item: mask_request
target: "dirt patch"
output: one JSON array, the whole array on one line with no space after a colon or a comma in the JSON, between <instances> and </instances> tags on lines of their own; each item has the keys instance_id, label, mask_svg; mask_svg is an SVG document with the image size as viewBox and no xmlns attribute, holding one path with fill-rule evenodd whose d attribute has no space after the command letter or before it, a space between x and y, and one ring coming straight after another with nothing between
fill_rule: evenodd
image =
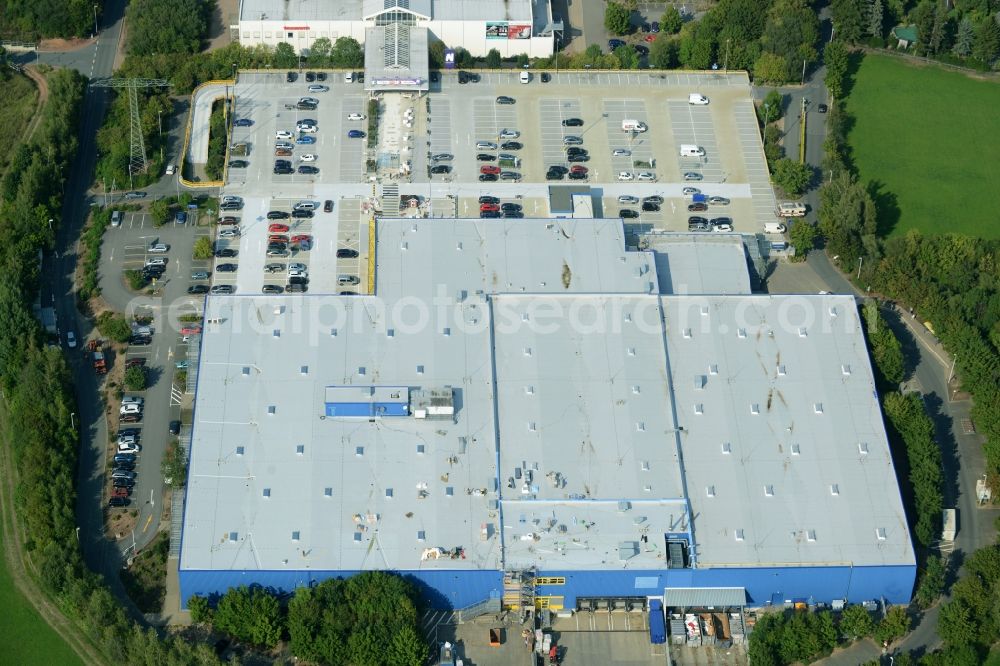
<instances>
[{"instance_id":1,"label":"dirt patch","mask_svg":"<svg viewBox=\"0 0 1000 666\"><path fill-rule=\"evenodd\" d=\"M209 35L206 50L214 50L232 43L230 25L235 25L239 19L239 0L217 0L210 19Z\"/></svg>"},{"instance_id":2,"label":"dirt patch","mask_svg":"<svg viewBox=\"0 0 1000 666\"><path fill-rule=\"evenodd\" d=\"M42 40L38 43L38 50L46 52L64 52L77 50L93 44L93 39L62 39L54 38Z\"/></svg>"},{"instance_id":3,"label":"dirt patch","mask_svg":"<svg viewBox=\"0 0 1000 666\"><path fill-rule=\"evenodd\" d=\"M32 120L29 124L24 136L26 141L30 141L42 118L42 111L44 106L48 99L49 91L46 79L44 75L40 73L34 65L28 65L23 70L26 75L36 84L39 94L36 111Z\"/></svg>"}]
</instances>

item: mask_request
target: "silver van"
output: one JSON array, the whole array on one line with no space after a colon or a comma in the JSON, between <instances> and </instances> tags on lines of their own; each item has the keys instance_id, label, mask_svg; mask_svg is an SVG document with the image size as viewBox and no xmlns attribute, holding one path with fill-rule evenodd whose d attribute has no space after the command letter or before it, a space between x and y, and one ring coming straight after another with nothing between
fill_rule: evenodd
<instances>
[{"instance_id":1,"label":"silver van","mask_svg":"<svg viewBox=\"0 0 1000 666\"><path fill-rule=\"evenodd\" d=\"M116 210L112 212L111 220L111 224L114 228L120 226L122 222L123 216L121 211Z\"/></svg>"},{"instance_id":2,"label":"silver van","mask_svg":"<svg viewBox=\"0 0 1000 666\"><path fill-rule=\"evenodd\" d=\"M339 286L350 285L355 285L359 284L359 279L357 276L349 275L339 275L337 281Z\"/></svg>"}]
</instances>

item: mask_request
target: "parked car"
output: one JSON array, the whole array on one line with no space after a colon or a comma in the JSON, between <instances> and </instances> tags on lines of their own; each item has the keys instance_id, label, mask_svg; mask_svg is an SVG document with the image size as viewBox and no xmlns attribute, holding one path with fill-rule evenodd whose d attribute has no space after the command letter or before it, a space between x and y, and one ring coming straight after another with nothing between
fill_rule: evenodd
<instances>
[{"instance_id":1,"label":"parked car","mask_svg":"<svg viewBox=\"0 0 1000 666\"><path fill-rule=\"evenodd\" d=\"M451 172L451 166L447 165L436 165L431 167L430 173L435 174L447 174Z\"/></svg>"},{"instance_id":2,"label":"parked car","mask_svg":"<svg viewBox=\"0 0 1000 666\"><path fill-rule=\"evenodd\" d=\"M116 508L122 508L126 507L130 505L131 501L128 497L113 496L109 500L109 507Z\"/></svg>"},{"instance_id":3,"label":"parked car","mask_svg":"<svg viewBox=\"0 0 1000 666\"><path fill-rule=\"evenodd\" d=\"M496 174L488 173L484 173L479 175L479 182L495 182L499 180L499 176Z\"/></svg>"},{"instance_id":4,"label":"parked car","mask_svg":"<svg viewBox=\"0 0 1000 666\"><path fill-rule=\"evenodd\" d=\"M124 198L128 200L141 199L146 197L148 193L141 191L130 191L125 194Z\"/></svg>"},{"instance_id":5,"label":"parked car","mask_svg":"<svg viewBox=\"0 0 1000 666\"><path fill-rule=\"evenodd\" d=\"M348 131L347 136L349 138L364 138L366 135L364 131L353 129Z\"/></svg>"},{"instance_id":6,"label":"parked car","mask_svg":"<svg viewBox=\"0 0 1000 666\"><path fill-rule=\"evenodd\" d=\"M313 218L315 214L312 210L297 209L292 211L292 217L298 219L309 219Z\"/></svg>"},{"instance_id":7,"label":"parked car","mask_svg":"<svg viewBox=\"0 0 1000 666\"><path fill-rule=\"evenodd\" d=\"M634 180L634 177L632 173L626 171L618 172L617 179L619 181L626 182Z\"/></svg>"},{"instance_id":8,"label":"parked car","mask_svg":"<svg viewBox=\"0 0 1000 666\"><path fill-rule=\"evenodd\" d=\"M620 209L618 212L619 217L625 219L638 218L640 214L636 211L631 209Z\"/></svg>"},{"instance_id":9,"label":"parked car","mask_svg":"<svg viewBox=\"0 0 1000 666\"><path fill-rule=\"evenodd\" d=\"M346 117L350 121L362 121L366 119L366 115L359 113L351 113Z\"/></svg>"},{"instance_id":10,"label":"parked car","mask_svg":"<svg viewBox=\"0 0 1000 666\"><path fill-rule=\"evenodd\" d=\"M191 295L202 295L208 293L209 289L208 285L192 285L187 288L187 293Z\"/></svg>"},{"instance_id":11,"label":"parked car","mask_svg":"<svg viewBox=\"0 0 1000 666\"><path fill-rule=\"evenodd\" d=\"M177 420L171 420L168 425L168 430L169 434L174 435L179 435L181 430L181 421Z\"/></svg>"},{"instance_id":12,"label":"parked car","mask_svg":"<svg viewBox=\"0 0 1000 666\"><path fill-rule=\"evenodd\" d=\"M148 249L149 254L161 254L169 252L170 247L168 244L158 243L153 243Z\"/></svg>"},{"instance_id":13,"label":"parked car","mask_svg":"<svg viewBox=\"0 0 1000 666\"><path fill-rule=\"evenodd\" d=\"M439 153L432 156L432 161L450 161L455 157L449 153Z\"/></svg>"},{"instance_id":14,"label":"parked car","mask_svg":"<svg viewBox=\"0 0 1000 666\"><path fill-rule=\"evenodd\" d=\"M515 141L508 141L501 144L500 148L503 150L511 150L515 151L523 149L523 144L519 142Z\"/></svg>"},{"instance_id":15,"label":"parked car","mask_svg":"<svg viewBox=\"0 0 1000 666\"><path fill-rule=\"evenodd\" d=\"M707 201L711 205L727 205L731 202L729 199L721 196L710 196Z\"/></svg>"},{"instance_id":16,"label":"parked car","mask_svg":"<svg viewBox=\"0 0 1000 666\"><path fill-rule=\"evenodd\" d=\"M486 161L491 162L497 160L496 156L491 154L485 153L480 153L475 157L480 161Z\"/></svg>"},{"instance_id":17,"label":"parked car","mask_svg":"<svg viewBox=\"0 0 1000 666\"><path fill-rule=\"evenodd\" d=\"M685 172L683 175L683 179L686 181L701 181L703 178L702 174L695 172Z\"/></svg>"},{"instance_id":18,"label":"parked car","mask_svg":"<svg viewBox=\"0 0 1000 666\"><path fill-rule=\"evenodd\" d=\"M548 72L543 72L540 77L542 83L547 83L551 81L551 76Z\"/></svg>"},{"instance_id":19,"label":"parked car","mask_svg":"<svg viewBox=\"0 0 1000 666\"><path fill-rule=\"evenodd\" d=\"M631 150L618 148L613 150L613 156L619 157L622 156L631 156Z\"/></svg>"},{"instance_id":20,"label":"parked car","mask_svg":"<svg viewBox=\"0 0 1000 666\"><path fill-rule=\"evenodd\" d=\"M707 211L708 207L707 204L700 202L695 202L697 203L692 203L687 206L687 210L690 212L702 212Z\"/></svg>"},{"instance_id":21,"label":"parked car","mask_svg":"<svg viewBox=\"0 0 1000 666\"><path fill-rule=\"evenodd\" d=\"M250 127L254 124L253 120L246 118L240 118L234 121L234 126L239 127Z\"/></svg>"},{"instance_id":22,"label":"parked car","mask_svg":"<svg viewBox=\"0 0 1000 666\"><path fill-rule=\"evenodd\" d=\"M273 223L268 226L268 233L284 233L289 231L289 226L285 224L277 223Z\"/></svg>"},{"instance_id":23,"label":"parked car","mask_svg":"<svg viewBox=\"0 0 1000 666\"><path fill-rule=\"evenodd\" d=\"M197 271L192 273L191 278L193 280L207 280L210 276L210 272L206 271Z\"/></svg>"},{"instance_id":24,"label":"parked car","mask_svg":"<svg viewBox=\"0 0 1000 666\"><path fill-rule=\"evenodd\" d=\"M216 271L220 273L232 272L236 272L238 269L238 265L234 263L224 263L216 265Z\"/></svg>"},{"instance_id":25,"label":"parked car","mask_svg":"<svg viewBox=\"0 0 1000 666\"><path fill-rule=\"evenodd\" d=\"M317 84L318 85L311 85L307 87L308 92L313 93L321 93L329 91L329 87L325 85L321 85Z\"/></svg>"},{"instance_id":26,"label":"parked car","mask_svg":"<svg viewBox=\"0 0 1000 666\"><path fill-rule=\"evenodd\" d=\"M481 195L478 199L478 203L482 204L486 203L495 204L499 204L501 200L497 197L488 195Z\"/></svg>"},{"instance_id":27,"label":"parked car","mask_svg":"<svg viewBox=\"0 0 1000 666\"><path fill-rule=\"evenodd\" d=\"M514 98L507 96L499 96L495 99L497 104L506 105L511 105L516 103L516 100Z\"/></svg>"},{"instance_id":28,"label":"parked car","mask_svg":"<svg viewBox=\"0 0 1000 666\"><path fill-rule=\"evenodd\" d=\"M499 135L498 135L500 139L516 139L520 137L520 132L512 129L505 128L500 130Z\"/></svg>"},{"instance_id":29,"label":"parked car","mask_svg":"<svg viewBox=\"0 0 1000 666\"><path fill-rule=\"evenodd\" d=\"M229 167L235 169L246 168L249 166L249 162L246 160L237 159L235 160L229 160Z\"/></svg>"},{"instance_id":30,"label":"parked car","mask_svg":"<svg viewBox=\"0 0 1000 666\"><path fill-rule=\"evenodd\" d=\"M316 138L312 136L308 135L300 135L295 141L296 144L300 144L304 145L309 144L316 144Z\"/></svg>"},{"instance_id":31,"label":"parked car","mask_svg":"<svg viewBox=\"0 0 1000 666\"><path fill-rule=\"evenodd\" d=\"M561 125L567 127L574 127L583 126L584 122L581 118L569 118L562 120Z\"/></svg>"},{"instance_id":32,"label":"parked car","mask_svg":"<svg viewBox=\"0 0 1000 666\"><path fill-rule=\"evenodd\" d=\"M654 202L648 202L642 202L641 208L643 212L655 212L660 211L660 205Z\"/></svg>"},{"instance_id":33,"label":"parked car","mask_svg":"<svg viewBox=\"0 0 1000 666\"><path fill-rule=\"evenodd\" d=\"M733 223L733 219L730 217L718 217L708 220L712 226L727 225L731 226Z\"/></svg>"},{"instance_id":34,"label":"parked car","mask_svg":"<svg viewBox=\"0 0 1000 666\"><path fill-rule=\"evenodd\" d=\"M578 136L569 135L562 138L563 145L570 146L578 146L583 144L583 139Z\"/></svg>"},{"instance_id":35,"label":"parked car","mask_svg":"<svg viewBox=\"0 0 1000 666\"><path fill-rule=\"evenodd\" d=\"M238 251L234 249L230 248L224 248L222 249L216 250L215 255L218 258L232 258L238 256Z\"/></svg>"},{"instance_id":36,"label":"parked car","mask_svg":"<svg viewBox=\"0 0 1000 666\"><path fill-rule=\"evenodd\" d=\"M302 174L313 175L318 174L320 170L316 167L307 165L302 165L298 167L298 173Z\"/></svg>"},{"instance_id":37,"label":"parked car","mask_svg":"<svg viewBox=\"0 0 1000 666\"><path fill-rule=\"evenodd\" d=\"M262 293L271 295L282 294L285 288L279 285L267 284L262 286Z\"/></svg>"},{"instance_id":38,"label":"parked car","mask_svg":"<svg viewBox=\"0 0 1000 666\"><path fill-rule=\"evenodd\" d=\"M280 211L272 210L267 213L266 218L270 220L279 219L286 219L290 218L290 213L285 211Z\"/></svg>"},{"instance_id":39,"label":"parked car","mask_svg":"<svg viewBox=\"0 0 1000 666\"><path fill-rule=\"evenodd\" d=\"M230 294L234 293L235 289L234 285L214 285L211 289L211 294Z\"/></svg>"},{"instance_id":40,"label":"parked car","mask_svg":"<svg viewBox=\"0 0 1000 666\"><path fill-rule=\"evenodd\" d=\"M298 77L297 73L289 71L286 75L286 82L291 83L296 81Z\"/></svg>"},{"instance_id":41,"label":"parked car","mask_svg":"<svg viewBox=\"0 0 1000 666\"><path fill-rule=\"evenodd\" d=\"M333 200L327 199L324 203L323 210L327 213L332 212L334 204L333 205Z\"/></svg>"},{"instance_id":42,"label":"parked car","mask_svg":"<svg viewBox=\"0 0 1000 666\"><path fill-rule=\"evenodd\" d=\"M356 250L344 248L337 249L336 256L338 258L355 258L359 256L359 254Z\"/></svg>"},{"instance_id":43,"label":"parked car","mask_svg":"<svg viewBox=\"0 0 1000 666\"><path fill-rule=\"evenodd\" d=\"M626 204L639 204L639 198L635 196L631 195L620 195L617 199L619 203Z\"/></svg>"}]
</instances>

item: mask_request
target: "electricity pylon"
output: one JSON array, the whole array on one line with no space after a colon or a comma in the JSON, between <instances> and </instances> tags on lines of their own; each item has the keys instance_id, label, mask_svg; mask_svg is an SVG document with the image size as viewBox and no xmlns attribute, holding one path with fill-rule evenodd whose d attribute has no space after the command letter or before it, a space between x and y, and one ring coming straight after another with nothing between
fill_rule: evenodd
<instances>
[{"instance_id":1,"label":"electricity pylon","mask_svg":"<svg viewBox=\"0 0 1000 666\"><path fill-rule=\"evenodd\" d=\"M107 78L93 81L90 85L94 87L121 89L125 88L128 94L130 111L130 149L129 172L130 177L135 174L145 172L148 166L146 158L142 128L137 97L137 90L149 88L166 87L170 85L169 81L162 79L128 78Z\"/></svg>"}]
</instances>

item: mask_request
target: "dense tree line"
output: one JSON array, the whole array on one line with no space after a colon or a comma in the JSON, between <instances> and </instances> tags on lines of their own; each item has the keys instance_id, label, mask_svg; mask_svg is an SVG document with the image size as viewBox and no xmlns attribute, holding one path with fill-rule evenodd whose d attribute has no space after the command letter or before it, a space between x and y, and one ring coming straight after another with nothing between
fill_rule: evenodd
<instances>
[{"instance_id":1,"label":"dense tree line","mask_svg":"<svg viewBox=\"0 0 1000 666\"><path fill-rule=\"evenodd\" d=\"M21 40L33 40L43 38L61 38L86 37L93 34L95 5L99 13L104 0L6 0L0 4L0 34L4 39Z\"/></svg>"},{"instance_id":2,"label":"dense tree line","mask_svg":"<svg viewBox=\"0 0 1000 666\"><path fill-rule=\"evenodd\" d=\"M901 344L881 314L876 300L869 300L864 304L862 311L869 347L881 386L887 389L895 389L904 378L904 361Z\"/></svg>"},{"instance_id":3,"label":"dense tree line","mask_svg":"<svg viewBox=\"0 0 1000 666\"><path fill-rule=\"evenodd\" d=\"M128 54L144 55L176 53L191 54L200 51L202 42L206 38L209 25L210 13L214 6L214 0L131 0L127 12L128 28Z\"/></svg>"},{"instance_id":4,"label":"dense tree line","mask_svg":"<svg viewBox=\"0 0 1000 666\"><path fill-rule=\"evenodd\" d=\"M0 383L3 389L4 437L11 449L18 474L16 494L17 516L30 540L25 543L41 588L105 656L108 663L217 664L212 647L176 640L160 641L153 629L143 629L129 618L98 575L85 568L77 536L74 510L78 439L69 414L76 411L69 369L59 347L44 347L41 327L30 310L38 288L37 258L39 249L52 246L53 237L47 220L58 220L62 201L61 171L68 171L77 148L76 133L85 80L74 70L56 70L48 76L49 96L41 123L30 144L21 146L0 187L0 297Z\"/></svg>"},{"instance_id":5,"label":"dense tree line","mask_svg":"<svg viewBox=\"0 0 1000 666\"><path fill-rule=\"evenodd\" d=\"M877 46L887 45L886 38L893 26L900 24L917 26L917 41L914 48L918 55L935 57L947 61L962 61L972 66L989 68L1000 55L1000 25L997 21L996 13L1000 6L996 0L957 0L954 4L925 0L914 3L901 0L833 0L831 7L834 28L839 39L852 43L865 43Z\"/></svg>"},{"instance_id":6,"label":"dense tree line","mask_svg":"<svg viewBox=\"0 0 1000 666\"><path fill-rule=\"evenodd\" d=\"M271 592L260 587L232 588L219 598L214 610L206 597L192 597L188 603L194 622L209 623L216 630L258 647L272 648L287 634L292 655L309 662L334 665L351 664L378 666L422 666L428 658L428 647L418 632L417 592L412 583L395 574L371 571L345 579L329 579L315 586L298 588L285 609Z\"/></svg>"},{"instance_id":7,"label":"dense tree line","mask_svg":"<svg viewBox=\"0 0 1000 666\"><path fill-rule=\"evenodd\" d=\"M140 117L148 166L146 173L134 173L129 179L130 149L130 114L128 96L124 90L119 90L110 106L103 125L96 137L99 153L95 178L102 188L121 190L133 186L138 188L157 181L161 176L170 157L165 152L168 136L165 132L161 138L159 131L161 116L169 119L172 106L167 92L158 92L154 90L137 91Z\"/></svg>"},{"instance_id":8,"label":"dense tree line","mask_svg":"<svg viewBox=\"0 0 1000 666\"><path fill-rule=\"evenodd\" d=\"M205 169L208 179L214 181L221 181L224 170L228 139L227 116L225 108L229 102L218 99L214 104L210 120L208 154Z\"/></svg>"}]
</instances>

